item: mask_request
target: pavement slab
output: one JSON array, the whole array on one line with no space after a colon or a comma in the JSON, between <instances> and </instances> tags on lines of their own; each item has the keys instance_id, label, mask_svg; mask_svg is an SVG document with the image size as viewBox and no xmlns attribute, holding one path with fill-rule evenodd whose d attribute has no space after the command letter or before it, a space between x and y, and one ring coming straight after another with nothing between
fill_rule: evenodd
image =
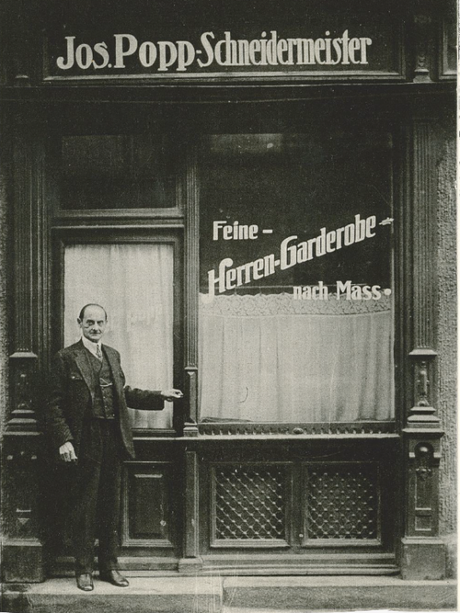
<instances>
[{"instance_id":1,"label":"pavement slab","mask_svg":"<svg viewBox=\"0 0 460 613\"><path fill-rule=\"evenodd\" d=\"M130 587L119 588L100 581L96 574L94 592L85 593L78 589L73 578L52 579L40 584L4 584L0 611L11 613L306 613L312 611L457 611L456 582L452 580L434 581L405 581L398 577L352 576L292 577L268 576L193 576L129 577Z\"/></svg>"}]
</instances>

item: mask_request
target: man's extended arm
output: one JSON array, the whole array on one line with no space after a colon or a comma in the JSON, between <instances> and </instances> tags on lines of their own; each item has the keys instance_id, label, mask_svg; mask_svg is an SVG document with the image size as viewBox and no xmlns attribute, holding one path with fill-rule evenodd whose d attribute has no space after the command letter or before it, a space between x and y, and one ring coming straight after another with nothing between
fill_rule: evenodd
<instances>
[{"instance_id":1,"label":"man's extended arm","mask_svg":"<svg viewBox=\"0 0 460 613\"><path fill-rule=\"evenodd\" d=\"M169 401L182 398L183 396L182 391L175 389L171 389L160 391L141 390L127 386L124 389L127 406L134 409L143 410L162 410L164 407L164 401Z\"/></svg>"}]
</instances>

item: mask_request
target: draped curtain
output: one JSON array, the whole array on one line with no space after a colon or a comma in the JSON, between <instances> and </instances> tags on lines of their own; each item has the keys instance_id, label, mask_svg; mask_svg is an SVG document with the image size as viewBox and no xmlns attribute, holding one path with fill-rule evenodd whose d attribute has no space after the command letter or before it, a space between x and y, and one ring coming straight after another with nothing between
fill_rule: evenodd
<instances>
[{"instance_id":1,"label":"draped curtain","mask_svg":"<svg viewBox=\"0 0 460 613\"><path fill-rule=\"evenodd\" d=\"M173 247L166 244L134 244L80 244L67 246L65 250L64 275L64 333L66 346L78 340L81 336L76 320L83 305L94 302L102 305L108 313L108 329L102 342L116 348L121 354L122 365L128 385L145 389L165 389L173 385ZM165 403L166 409L161 412L144 412L130 409L133 427L140 428L168 428L172 426L172 403Z\"/></svg>"},{"instance_id":2,"label":"draped curtain","mask_svg":"<svg viewBox=\"0 0 460 613\"><path fill-rule=\"evenodd\" d=\"M315 301L294 300L289 294L270 295L218 296L211 301L203 294L200 304L200 400L202 417L258 421L313 422L345 422L361 420L390 420L394 417L393 396L393 332L391 302L387 295L376 301L354 302L330 296L329 300Z\"/></svg>"}]
</instances>

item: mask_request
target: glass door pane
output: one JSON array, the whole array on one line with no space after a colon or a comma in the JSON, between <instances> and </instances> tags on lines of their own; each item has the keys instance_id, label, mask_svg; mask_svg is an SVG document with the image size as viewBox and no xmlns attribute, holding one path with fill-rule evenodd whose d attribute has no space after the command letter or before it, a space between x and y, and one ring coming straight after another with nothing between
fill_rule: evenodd
<instances>
[{"instance_id":1,"label":"glass door pane","mask_svg":"<svg viewBox=\"0 0 460 613\"><path fill-rule=\"evenodd\" d=\"M81 338L77 318L82 307L88 303L98 303L106 309L108 316L108 329L102 342L115 348L120 352L127 385L144 389L160 390L173 386L173 247L168 244L135 243L123 244L76 244L66 246L64 261L64 327L65 347ZM149 412L130 409L133 428L172 428L172 403L165 403L165 410L161 412Z\"/></svg>"}]
</instances>

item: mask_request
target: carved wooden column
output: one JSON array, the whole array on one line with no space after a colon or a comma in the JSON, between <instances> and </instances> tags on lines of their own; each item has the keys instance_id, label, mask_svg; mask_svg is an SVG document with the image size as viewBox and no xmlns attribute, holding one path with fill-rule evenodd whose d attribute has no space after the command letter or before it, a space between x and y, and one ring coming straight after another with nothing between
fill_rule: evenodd
<instances>
[{"instance_id":1,"label":"carved wooden column","mask_svg":"<svg viewBox=\"0 0 460 613\"><path fill-rule=\"evenodd\" d=\"M12 258L14 277L14 350L10 358L11 404L9 408L4 436L3 459L4 561L4 581L42 581L44 577L42 546L40 539L39 497L40 493L40 466L43 444L36 412L39 407L41 393L39 383L40 364L46 335L46 264L47 224L44 209L43 178L44 174L44 147L42 138L23 135L14 138L14 206L12 215L14 231L14 251Z\"/></svg>"},{"instance_id":2,"label":"carved wooden column","mask_svg":"<svg viewBox=\"0 0 460 613\"><path fill-rule=\"evenodd\" d=\"M415 118L412 131L412 166L410 230L407 234L412 243L412 261L407 273L412 277L405 282L412 288L411 305L412 323L409 359L412 365L413 379L412 406L407 415L404 433L406 467L405 534L402 544L402 576L408 579L439 579L445 575L445 548L438 536L438 473L442 432L435 407L434 388L433 382L436 376L435 327L436 317L435 307L436 293L436 163L437 151L432 120Z\"/></svg>"},{"instance_id":3,"label":"carved wooden column","mask_svg":"<svg viewBox=\"0 0 460 613\"><path fill-rule=\"evenodd\" d=\"M198 438L198 307L199 285L199 227L198 206L197 153L195 146L190 146L187 155L186 182L185 247L185 373L186 411L183 435L187 438ZM183 558L179 562L179 571L185 574L193 574L202 568L202 560L199 556L198 529L199 523L199 463L197 451L186 449L184 456L185 466L185 496Z\"/></svg>"}]
</instances>

